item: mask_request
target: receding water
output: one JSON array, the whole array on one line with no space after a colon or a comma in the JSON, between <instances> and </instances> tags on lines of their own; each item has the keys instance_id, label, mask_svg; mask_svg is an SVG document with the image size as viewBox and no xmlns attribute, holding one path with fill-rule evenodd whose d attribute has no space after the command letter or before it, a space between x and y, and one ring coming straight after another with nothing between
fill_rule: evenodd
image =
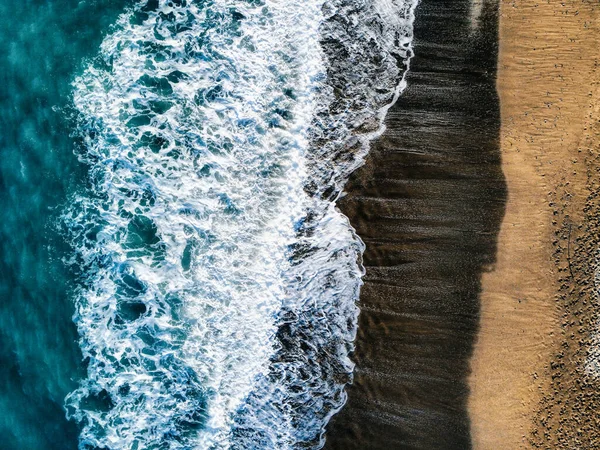
<instances>
[{"instance_id":1,"label":"receding water","mask_svg":"<svg viewBox=\"0 0 600 450\"><path fill-rule=\"evenodd\" d=\"M320 448L326 423L345 401L344 386L352 379L351 353L355 336L362 244L334 203L348 174L361 163L371 139L381 132L381 117L403 88L402 79L410 59L414 2L381 0L197 1L26 1L17 3L0 2L6 21L0 29L2 67L1 108L2 304L0 319L0 448L5 449L251 449Z\"/></svg>"}]
</instances>

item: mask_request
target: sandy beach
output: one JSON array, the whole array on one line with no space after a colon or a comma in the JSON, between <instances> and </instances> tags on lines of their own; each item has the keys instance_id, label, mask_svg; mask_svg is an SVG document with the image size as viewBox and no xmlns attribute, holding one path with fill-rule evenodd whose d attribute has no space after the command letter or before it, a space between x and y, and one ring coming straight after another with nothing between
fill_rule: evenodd
<instances>
[{"instance_id":1,"label":"sandy beach","mask_svg":"<svg viewBox=\"0 0 600 450\"><path fill-rule=\"evenodd\" d=\"M284 1L85 0L0 0L0 68L0 416L0 450L202 449L273 450L600 450L600 0L290 0Z\"/></svg>"},{"instance_id":2,"label":"sandy beach","mask_svg":"<svg viewBox=\"0 0 600 450\"><path fill-rule=\"evenodd\" d=\"M500 6L498 83L501 111L501 140L502 168L508 185L508 201L499 236L496 268L482 277L481 324L471 366L469 412L471 418L474 448L597 448L598 425L590 402L574 406L583 393L585 358L594 327L593 305L597 305L592 279L598 238L592 203L598 190L597 136L599 19L600 8L596 1L503 1Z\"/></svg>"},{"instance_id":3,"label":"sandy beach","mask_svg":"<svg viewBox=\"0 0 600 450\"><path fill-rule=\"evenodd\" d=\"M600 100L598 62L600 5L593 1L549 1L457 2L447 3L423 0L418 8L415 29L415 55L408 78L409 87L388 115L386 134L374 145L365 165L353 177L340 206L367 245L365 285L361 294L361 315L356 355L356 382L348 389L349 403L332 422L328 434L327 448L509 449L526 448L600 448L600 425L596 415L600 402L599 307L595 278L600 229L598 216L600 184Z\"/></svg>"}]
</instances>

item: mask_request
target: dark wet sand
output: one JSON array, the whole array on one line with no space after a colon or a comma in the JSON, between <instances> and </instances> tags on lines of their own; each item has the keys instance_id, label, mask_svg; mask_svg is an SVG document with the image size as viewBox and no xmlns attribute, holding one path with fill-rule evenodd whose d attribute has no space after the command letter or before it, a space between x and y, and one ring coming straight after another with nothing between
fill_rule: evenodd
<instances>
[{"instance_id":1,"label":"dark wet sand","mask_svg":"<svg viewBox=\"0 0 600 450\"><path fill-rule=\"evenodd\" d=\"M479 16L472 17L470 3L466 1L421 0L415 25L415 54L407 80L409 86L388 114L386 133L372 148L365 165L354 174L347 187L348 194L339 205L367 245L364 260L367 272L360 302L361 312L355 356L355 383L348 388L349 402L329 425L326 449L471 449L470 422L467 413L469 362L478 330L480 279L482 273L494 265L497 235L504 211L506 191L500 164L499 133L500 122L498 98L496 94L497 22L496 5L483 5Z\"/></svg>"}]
</instances>

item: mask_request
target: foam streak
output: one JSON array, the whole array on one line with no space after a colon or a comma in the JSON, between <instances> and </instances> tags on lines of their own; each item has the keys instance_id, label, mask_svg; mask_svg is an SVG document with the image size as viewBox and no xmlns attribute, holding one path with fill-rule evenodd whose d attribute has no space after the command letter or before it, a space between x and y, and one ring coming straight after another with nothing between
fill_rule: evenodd
<instances>
[{"instance_id":1,"label":"foam streak","mask_svg":"<svg viewBox=\"0 0 600 450\"><path fill-rule=\"evenodd\" d=\"M76 320L89 375L67 399L68 415L82 425L80 448L138 449L321 448L325 424L345 402L344 385L351 380L353 365L349 358L356 332L357 300L363 270L359 263L363 245L334 204L349 173L363 160L369 141L382 130L381 122L387 106L397 97L409 58L413 4L387 1L232 1L149 0L141 2L122 15L102 45L100 55L74 83L74 103L79 112L79 134L84 144L81 159L90 166L90 188L75 198L64 217L77 252L83 280L76 299Z\"/></svg>"}]
</instances>

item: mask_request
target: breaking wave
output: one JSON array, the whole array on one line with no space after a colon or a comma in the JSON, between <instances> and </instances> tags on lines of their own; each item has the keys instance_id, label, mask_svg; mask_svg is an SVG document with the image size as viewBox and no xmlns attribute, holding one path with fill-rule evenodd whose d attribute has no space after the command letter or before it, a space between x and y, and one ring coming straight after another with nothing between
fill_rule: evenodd
<instances>
[{"instance_id":1,"label":"breaking wave","mask_svg":"<svg viewBox=\"0 0 600 450\"><path fill-rule=\"evenodd\" d=\"M344 387L352 378L351 354L356 333L363 244L335 205L348 175L363 162L370 140L383 131L382 119L403 88L410 57L415 1L403 0L212 0L149 0L137 3L124 13L104 40L99 55L74 82L73 102L78 112L79 157L90 169L89 186L73 200L64 217L81 271L81 285L76 294L76 320L88 375L66 399L67 415L81 425L80 449L263 449L322 448L326 422L345 402Z\"/></svg>"}]
</instances>

